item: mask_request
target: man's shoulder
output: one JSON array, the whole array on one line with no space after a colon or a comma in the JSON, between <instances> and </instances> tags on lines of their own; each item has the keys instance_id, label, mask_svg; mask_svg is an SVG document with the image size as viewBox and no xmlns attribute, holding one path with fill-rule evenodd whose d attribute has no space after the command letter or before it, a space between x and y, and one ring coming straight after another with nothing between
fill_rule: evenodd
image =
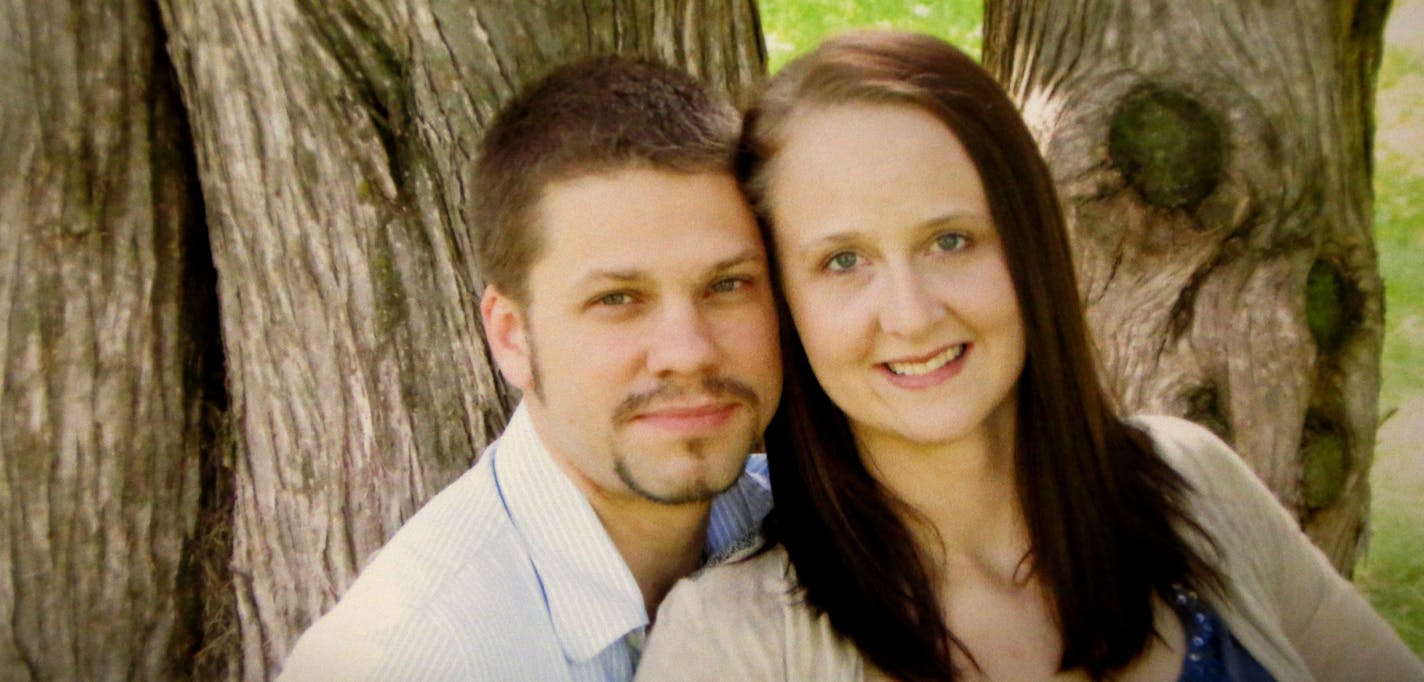
<instances>
[{"instance_id":1,"label":"man's shoulder","mask_svg":"<svg viewBox=\"0 0 1424 682\"><path fill-rule=\"evenodd\" d=\"M417 677L446 678L445 670L466 677L480 661L494 661L498 655L484 650L498 644L490 633L526 627L509 621L533 621L519 616L531 609L543 609L526 550L506 517L488 462L483 460L434 497L396 533L373 558L335 606L301 637L284 666L283 679L372 679L394 669Z\"/></svg>"},{"instance_id":2,"label":"man's shoulder","mask_svg":"<svg viewBox=\"0 0 1424 682\"><path fill-rule=\"evenodd\" d=\"M522 550L512 543L486 542L486 559L465 568L441 573L430 571L406 551L382 551L336 606L303 636L285 663L283 680L475 679L502 674L510 669L510 651L528 655L522 666L537 666L542 657L534 655L539 641L555 642L545 618L538 583Z\"/></svg>"},{"instance_id":3,"label":"man's shoulder","mask_svg":"<svg viewBox=\"0 0 1424 682\"><path fill-rule=\"evenodd\" d=\"M485 545L495 541L511 528L493 473L493 452L489 451L471 468L426 502L398 531L380 551L398 549L432 562L428 569L432 571L449 570L465 565L468 559L482 555Z\"/></svg>"}]
</instances>

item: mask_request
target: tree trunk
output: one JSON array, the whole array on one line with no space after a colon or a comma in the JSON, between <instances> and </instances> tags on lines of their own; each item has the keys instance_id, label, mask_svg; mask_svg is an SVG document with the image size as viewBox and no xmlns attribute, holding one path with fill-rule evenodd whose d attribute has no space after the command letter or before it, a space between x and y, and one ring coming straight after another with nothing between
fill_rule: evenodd
<instances>
[{"instance_id":1,"label":"tree trunk","mask_svg":"<svg viewBox=\"0 0 1424 682\"><path fill-rule=\"evenodd\" d=\"M171 68L162 50L156 13L148 1L39 3L7 0L0 4L0 410L0 678L11 680L66 679L162 679L184 675L198 641L192 634L201 616L193 570L202 458L211 451L222 399L213 280L186 129Z\"/></svg>"},{"instance_id":2,"label":"tree trunk","mask_svg":"<svg viewBox=\"0 0 1424 682\"><path fill-rule=\"evenodd\" d=\"M221 632L208 632L211 656L200 663L205 675L262 679L274 673L299 632L333 604L367 559L424 500L465 469L500 430L514 398L495 375L483 343L476 307L480 288L465 224L466 182L482 126L519 85L566 58L593 51L616 50L658 55L734 92L742 92L763 70L761 38L752 0L533 3L453 0L159 0L191 121L219 282L233 434L231 601L238 645L230 648Z\"/></svg>"},{"instance_id":3,"label":"tree trunk","mask_svg":"<svg viewBox=\"0 0 1424 682\"><path fill-rule=\"evenodd\" d=\"M1342 571L1349 572L1362 547L1375 428L1384 301L1372 238L1371 150L1373 94L1388 0L1302 0L1231 3L1165 0L988 0L985 15L985 61L1019 101L1059 181L1079 258L1080 284L1107 373L1127 412L1177 413L1207 425L1232 443Z\"/></svg>"}]
</instances>

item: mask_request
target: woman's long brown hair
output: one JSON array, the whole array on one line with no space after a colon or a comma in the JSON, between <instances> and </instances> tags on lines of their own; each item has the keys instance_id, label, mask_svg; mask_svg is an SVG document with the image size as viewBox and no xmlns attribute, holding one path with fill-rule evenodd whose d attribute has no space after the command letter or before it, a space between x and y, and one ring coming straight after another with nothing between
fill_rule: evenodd
<instances>
[{"instance_id":1,"label":"woman's long brown hair","mask_svg":"<svg viewBox=\"0 0 1424 682\"><path fill-rule=\"evenodd\" d=\"M765 174L772 171L783 133L800 107L860 103L913 107L937 117L964 146L980 173L1023 316L1027 358L1017 386L1016 487L1032 544L1026 565L1045 589L1063 641L1062 670L1081 669L1096 679L1122 668L1142 653L1153 634L1153 594L1169 597L1175 584L1208 590L1220 583L1216 571L1183 534L1200 531L1183 510L1186 482L1156 454L1147 436L1122 422L1101 385L1076 283L1064 220L1050 173L1017 109L994 78L960 50L930 36L884 31L841 34L786 66L772 78L745 120L738 172L758 211L774 263ZM846 417L817 382L780 295L786 382L782 402L765 436L777 506L768 524L768 534L786 548L807 602L882 671L905 681L956 678L953 650L974 666L973 656L947 627L937 600L936 570L905 525L906 507L872 477L862 461Z\"/></svg>"}]
</instances>

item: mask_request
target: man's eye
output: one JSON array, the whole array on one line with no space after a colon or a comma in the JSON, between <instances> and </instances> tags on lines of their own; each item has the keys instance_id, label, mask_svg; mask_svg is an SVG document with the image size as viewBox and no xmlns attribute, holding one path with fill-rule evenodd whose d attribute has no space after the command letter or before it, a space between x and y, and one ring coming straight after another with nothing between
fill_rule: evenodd
<instances>
[{"instance_id":1,"label":"man's eye","mask_svg":"<svg viewBox=\"0 0 1424 682\"><path fill-rule=\"evenodd\" d=\"M730 293L739 290L750 283L744 278L732 277L716 280L709 288L711 293Z\"/></svg>"},{"instance_id":2,"label":"man's eye","mask_svg":"<svg viewBox=\"0 0 1424 682\"><path fill-rule=\"evenodd\" d=\"M838 252L830 257L825 265L826 269L835 272L841 272L849 270L855 267L860 262L860 258L855 252Z\"/></svg>"},{"instance_id":3,"label":"man's eye","mask_svg":"<svg viewBox=\"0 0 1424 682\"><path fill-rule=\"evenodd\" d=\"M620 306L627 305L633 302L632 296L625 292L616 292L604 295L596 299L596 304L606 306Z\"/></svg>"},{"instance_id":4,"label":"man's eye","mask_svg":"<svg viewBox=\"0 0 1424 682\"><path fill-rule=\"evenodd\" d=\"M961 250L968 246L968 240L965 235L958 233L945 233L937 237L934 244L939 251L950 252Z\"/></svg>"}]
</instances>

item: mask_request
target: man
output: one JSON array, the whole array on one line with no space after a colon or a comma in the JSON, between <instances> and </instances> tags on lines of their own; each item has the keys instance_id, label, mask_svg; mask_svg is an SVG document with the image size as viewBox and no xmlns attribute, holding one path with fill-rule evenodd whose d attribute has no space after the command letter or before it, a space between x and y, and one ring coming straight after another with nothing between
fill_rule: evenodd
<instances>
[{"instance_id":1,"label":"man","mask_svg":"<svg viewBox=\"0 0 1424 682\"><path fill-rule=\"evenodd\" d=\"M524 395L505 431L470 471L431 500L380 552L334 609L301 638L284 667L283 679L629 680L651 615L674 582L709 560L747 545L770 504L763 458L746 459L770 418L781 393L776 321L765 254L754 220L730 172L737 126L735 110L711 97L686 74L631 58L601 57L559 68L503 109L484 138L474 186L477 260L488 283L480 307L490 349L502 372Z\"/></svg>"}]
</instances>

